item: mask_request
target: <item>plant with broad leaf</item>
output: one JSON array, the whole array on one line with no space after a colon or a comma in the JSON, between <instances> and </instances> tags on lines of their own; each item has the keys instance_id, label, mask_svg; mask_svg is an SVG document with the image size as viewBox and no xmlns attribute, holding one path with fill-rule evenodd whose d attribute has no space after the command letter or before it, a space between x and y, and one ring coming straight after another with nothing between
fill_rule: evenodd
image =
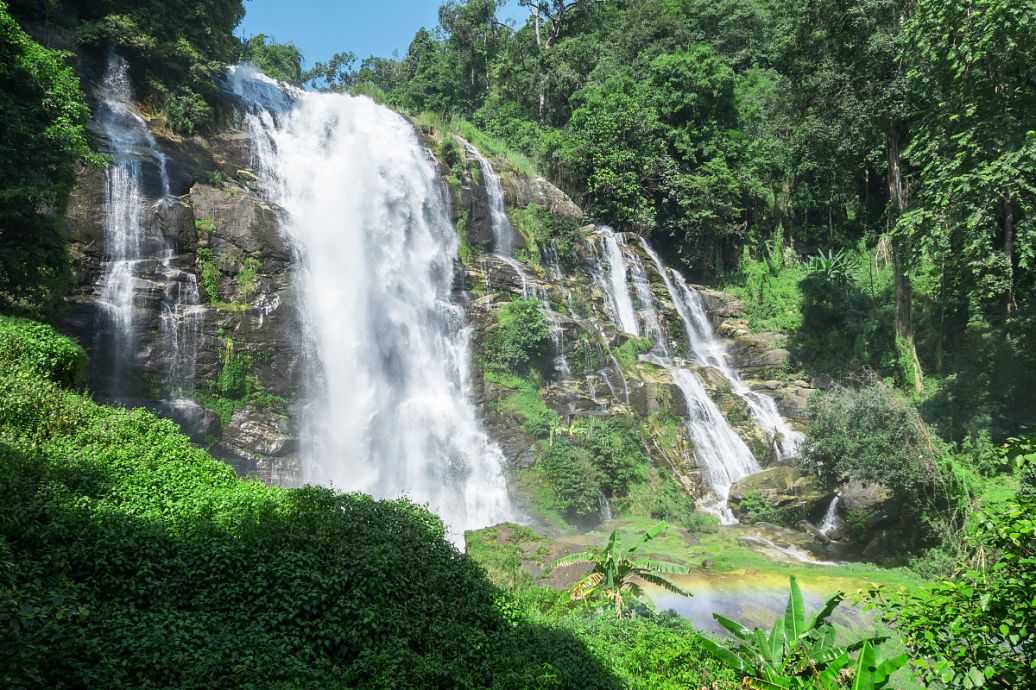
<instances>
[{"instance_id":1,"label":"plant with broad leaf","mask_svg":"<svg viewBox=\"0 0 1036 690\"><path fill-rule=\"evenodd\" d=\"M613 530L605 547L576 553L557 560L552 564L554 568L583 563L593 564L593 570L573 586L570 594L573 601L583 601L602 596L614 605L617 619L622 617L624 606L629 598L654 606L637 579L683 596L693 596L668 578L666 574L684 574L689 572L688 567L669 562L635 557L636 550L656 537L669 526L666 522L660 522L640 536L631 546L623 550L618 532Z\"/></svg>"},{"instance_id":2,"label":"plant with broad leaf","mask_svg":"<svg viewBox=\"0 0 1036 690\"><path fill-rule=\"evenodd\" d=\"M826 282L840 286L848 285L852 279L852 272L856 266L856 259L852 254L841 249L836 252L832 250L820 250L817 254L810 257L806 266L808 275L821 277Z\"/></svg>"},{"instance_id":3,"label":"plant with broad leaf","mask_svg":"<svg viewBox=\"0 0 1036 690\"><path fill-rule=\"evenodd\" d=\"M823 608L807 620L802 593L793 575L790 579L790 594L784 615L777 618L769 634L758 628L751 629L714 612L713 617L739 640L735 649L731 650L704 636L701 640L703 647L727 665L745 674L744 686L766 690L789 688L875 690L886 688L892 674L907 662L906 654L884 661L878 657L877 647L885 638L869 638L844 647L835 644L835 629L828 619L844 598L844 593L838 593L828 599ZM858 651L859 655L854 660L850 655Z\"/></svg>"}]
</instances>

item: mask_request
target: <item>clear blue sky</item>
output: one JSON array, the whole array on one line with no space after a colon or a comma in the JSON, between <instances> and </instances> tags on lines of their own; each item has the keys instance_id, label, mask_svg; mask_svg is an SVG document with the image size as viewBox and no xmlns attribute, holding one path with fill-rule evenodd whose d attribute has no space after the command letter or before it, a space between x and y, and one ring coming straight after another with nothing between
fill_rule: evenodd
<instances>
[{"instance_id":1,"label":"clear blue sky","mask_svg":"<svg viewBox=\"0 0 1036 690\"><path fill-rule=\"evenodd\" d=\"M245 38L262 33L273 37L282 42L292 42L302 49L307 67L319 60L325 60L337 52L352 51L360 59L372 54L389 58L395 50L403 57L415 32L423 26L430 29L437 24L440 0L246 0L246 15L236 34ZM527 13L515 0L510 0L500 13L501 20L511 18L523 23Z\"/></svg>"}]
</instances>

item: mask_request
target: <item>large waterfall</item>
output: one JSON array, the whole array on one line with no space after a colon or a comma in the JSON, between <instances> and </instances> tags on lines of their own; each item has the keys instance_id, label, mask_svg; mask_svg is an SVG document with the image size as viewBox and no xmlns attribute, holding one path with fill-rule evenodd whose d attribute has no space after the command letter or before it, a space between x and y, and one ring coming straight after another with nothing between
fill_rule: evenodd
<instances>
[{"instance_id":1,"label":"large waterfall","mask_svg":"<svg viewBox=\"0 0 1036 690\"><path fill-rule=\"evenodd\" d=\"M250 123L257 169L268 184L270 197L288 212L285 229L297 250L305 343L308 348L308 403L303 414L304 479L384 497L404 496L428 505L445 520L455 541L464 531L513 517L502 470L504 456L481 428L468 394L469 331L463 309L450 301L458 241L449 217L447 200L429 157L408 120L364 97L291 91L244 66L231 71L230 88L251 105Z\"/></svg>"}]
</instances>

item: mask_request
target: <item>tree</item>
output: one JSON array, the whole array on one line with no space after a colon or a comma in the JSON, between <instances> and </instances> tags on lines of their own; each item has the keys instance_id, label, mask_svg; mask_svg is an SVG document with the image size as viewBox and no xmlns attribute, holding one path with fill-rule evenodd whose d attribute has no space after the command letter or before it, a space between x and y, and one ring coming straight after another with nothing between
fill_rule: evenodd
<instances>
[{"instance_id":1,"label":"tree","mask_svg":"<svg viewBox=\"0 0 1036 690\"><path fill-rule=\"evenodd\" d=\"M314 87L321 91L342 92L348 91L353 82L354 74L352 67L356 60L355 54L349 51L334 54L327 62L316 62L313 67L301 74L304 83L312 83Z\"/></svg>"},{"instance_id":2,"label":"tree","mask_svg":"<svg viewBox=\"0 0 1036 690\"><path fill-rule=\"evenodd\" d=\"M634 560L636 550L666 529L668 523L660 522L647 531L625 550L621 549L621 541L617 531L613 530L605 547L576 553L554 561L552 567L556 568L581 563L593 564L593 571L572 587L571 596L572 601L583 601L599 595L604 597L614 605L617 618L622 618L625 598L641 600L647 596L642 587L633 580L639 579L668 591L684 596L693 596L664 575L689 573L688 567L673 563L642 558Z\"/></svg>"},{"instance_id":3,"label":"tree","mask_svg":"<svg viewBox=\"0 0 1036 690\"><path fill-rule=\"evenodd\" d=\"M89 116L76 75L64 64L67 54L47 49L34 42L9 14L4 3L0 1L0 142L0 248L0 303L15 302L31 309L39 307L67 271L67 257L63 238L54 211L62 208L75 181L78 163L90 157L85 126Z\"/></svg>"},{"instance_id":4,"label":"tree","mask_svg":"<svg viewBox=\"0 0 1036 690\"><path fill-rule=\"evenodd\" d=\"M278 43L272 38L262 33L243 41L241 59L254 64L264 73L268 76L285 81L298 86L302 84L302 55L298 47L291 43Z\"/></svg>"},{"instance_id":5,"label":"tree","mask_svg":"<svg viewBox=\"0 0 1036 690\"><path fill-rule=\"evenodd\" d=\"M893 592L872 589L870 596L888 622L893 624L919 664L924 680L941 687L1016 690L1036 688L1036 504L1036 438L1014 439L1002 450L1023 478L1015 499L998 512L977 515L973 558L961 563L954 577L913 591Z\"/></svg>"},{"instance_id":6,"label":"tree","mask_svg":"<svg viewBox=\"0 0 1036 690\"><path fill-rule=\"evenodd\" d=\"M908 210L910 190L904 176L902 150L909 135L909 119L905 109L906 71L902 58L904 39L902 28L914 0L865 0L857 3L844 0L796 0L785 5L784 26L778 34L778 59L793 85L792 105L802 123L799 129L800 149L814 157L818 174L840 186L873 172L886 178L888 204L884 210L890 227ZM911 253L907 238L898 233L892 235L892 257L895 274L896 313L895 319L901 378L917 392L922 391L923 375L915 345L913 319L913 289L909 273Z\"/></svg>"}]
</instances>

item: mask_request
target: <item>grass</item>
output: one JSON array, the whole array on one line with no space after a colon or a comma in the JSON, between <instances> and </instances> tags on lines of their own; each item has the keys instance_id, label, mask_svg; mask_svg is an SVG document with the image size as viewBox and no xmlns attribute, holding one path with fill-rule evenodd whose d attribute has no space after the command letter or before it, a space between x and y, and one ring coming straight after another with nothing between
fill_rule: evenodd
<instances>
[{"instance_id":1,"label":"grass","mask_svg":"<svg viewBox=\"0 0 1036 690\"><path fill-rule=\"evenodd\" d=\"M538 166L526 155L514 149L502 140L487 134L470 122L462 118L454 117L447 120L438 114L427 111L411 115L414 122L423 133L430 136L440 133L457 135L469 142L485 156L492 159L497 173L504 169L508 169L529 178L537 178L542 176Z\"/></svg>"}]
</instances>

